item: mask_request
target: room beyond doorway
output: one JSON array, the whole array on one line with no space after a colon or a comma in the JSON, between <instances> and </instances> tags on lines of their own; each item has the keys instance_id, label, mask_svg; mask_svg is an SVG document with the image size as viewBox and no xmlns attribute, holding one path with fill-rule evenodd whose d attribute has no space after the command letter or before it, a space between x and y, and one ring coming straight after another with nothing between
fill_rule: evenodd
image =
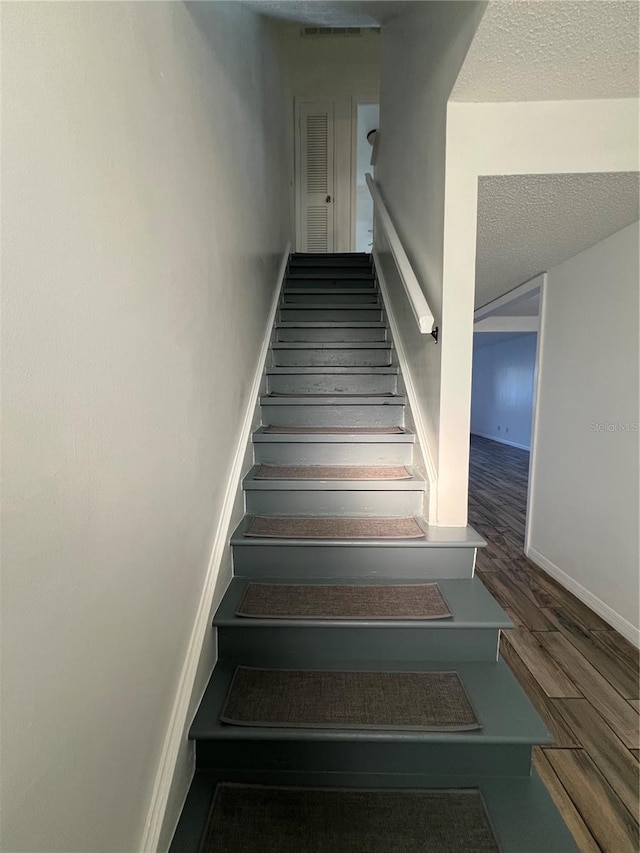
<instances>
[{"instance_id":1,"label":"room beyond doorway","mask_svg":"<svg viewBox=\"0 0 640 853\"><path fill-rule=\"evenodd\" d=\"M366 173L375 171L372 165L373 141L373 133L379 129L379 105L375 103L357 103L354 112L355 126L354 130L355 142L354 197L353 250L357 252L370 252L373 241L373 203L365 179Z\"/></svg>"}]
</instances>

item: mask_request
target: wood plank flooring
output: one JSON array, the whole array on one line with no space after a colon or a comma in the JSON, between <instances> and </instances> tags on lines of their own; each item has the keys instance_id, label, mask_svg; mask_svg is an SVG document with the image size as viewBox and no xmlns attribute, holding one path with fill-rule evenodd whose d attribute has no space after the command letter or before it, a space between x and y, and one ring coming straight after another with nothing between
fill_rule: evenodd
<instances>
[{"instance_id":1,"label":"wood plank flooring","mask_svg":"<svg viewBox=\"0 0 640 853\"><path fill-rule=\"evenodd\" d=\"M501 653L555 737L553 746L534 750L534 763L583 853L637 853L639 846L639 793L640 717L639 652L602 619L524 556L524 539L529 453L472 435L469 501L469 522L488 542L487 548L479 550L476 569L479 577L509 614L516 627L501 636Z\"/></svg>"}]
</instances>

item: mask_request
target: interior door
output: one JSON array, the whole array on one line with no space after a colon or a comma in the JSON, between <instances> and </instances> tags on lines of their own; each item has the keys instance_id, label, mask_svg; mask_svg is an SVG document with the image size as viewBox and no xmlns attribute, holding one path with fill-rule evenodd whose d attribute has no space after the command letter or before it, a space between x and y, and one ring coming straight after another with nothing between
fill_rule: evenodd
<instances>
[{"instance_id":1,"label":"interior door","mask_svg":"<svg viewBox=\"0 0 640 853\"><path fill-rule=\"evenodd\" d=\"M334 251L335 214L334 191L334 101L300 101L297 126L298 143L297 147L298 157L297 181L298 185L297 240L298 251L323 253Z\"/></svg>"}]
</instances>

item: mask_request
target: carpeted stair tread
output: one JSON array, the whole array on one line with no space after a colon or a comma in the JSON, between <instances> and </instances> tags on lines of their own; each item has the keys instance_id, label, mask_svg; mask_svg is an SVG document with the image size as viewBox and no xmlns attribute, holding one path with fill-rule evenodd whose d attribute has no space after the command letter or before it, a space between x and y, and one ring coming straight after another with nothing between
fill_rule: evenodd
<instances>
[{"instance_id":1,"label":"carpeted stair tread","mask_svg":"<svg viewBox=\"0 0 640 853\"><path fill-rule=\"evenodd\" d=\"M305 435L310 434L362 435L367 435L382 434L386 435L395 434L404 434L405 430L401 427L397 426L363 427L317 426L285 426L269 425L263 428L264 433L271 434L301 434Z\"/></svg>"},{"instance_id":2,"label":"carpeted stair tread","mask_svg":"<svg viewBox=\"0 0 640 853\"><path fill-rule=\"evenodd\" d=\"M393 392L370 392L360 393L335 391L324 393L288 392L281 392L271 391L266 397L290 398L288 397L297 398L301 397L306 398L315 398L340 397L340 395L351 398L356 397L368 398L372 397L389 398L399 396Z\"/></svg>"},{"instance_id":3,"label":"carpeted stair tread","mask_svg":"<svg viewBox=\"0 0 640 853\"><path fill-rule=\"evenodd\" d=\"M265 480L308 480L329 481L404 480L411 479L411 474L405 466L379 466L293 465L260 465L254 475L254 479Z\"/></svg>"},{"instance_id":4,"label":"carpeted stair tread","mask_svg":"<svg viewBox=\"0 0 640 853\"><path fill-rule=\"evenodd\" d=\"M425 534L415 517L389 517L385 518L357 517L343 517L253 516L250 521L245 534L247 537L320 539L409 539L424 538Z\"/></svg>"},{"instance_id":5,"label":"carpeted stair tread","mask_svg":"<svg viewBox=\"0 0 640 853\"><path fill-rule=\"evenodd\" d=\"M482 795L478 789L452 789L396 790L273 786L223 782L217 785L199 853L330 853L419 853L424 850L439 853L500 853L487 813Z\"/></svg>"},{"instance_id":6,"label":"carpeted stair tread","mask_svg":"<svg viewBox=\"0 0 640 853\"><path fill-rule=\"evenodd\" d=\"M437 583L389 585L271 584L267 583L249 583L235 614L247 618L269 619L362 620L429 620L450 618L452 614L443 597Z\"/></svg>"},{"instance_id":7,"label":"carpeted stair tread","mask_svg":"<svg viewBox=\"0 0 640 853\"><path fill-rule=\"evenodd\" d=\"M236 726L287 728L350 729L453 732L478 730L480 726L459 674L455 671L416 672L396 671L275 669L237 666L220 717L221 722Z\"/></svg>"}]
</instances>

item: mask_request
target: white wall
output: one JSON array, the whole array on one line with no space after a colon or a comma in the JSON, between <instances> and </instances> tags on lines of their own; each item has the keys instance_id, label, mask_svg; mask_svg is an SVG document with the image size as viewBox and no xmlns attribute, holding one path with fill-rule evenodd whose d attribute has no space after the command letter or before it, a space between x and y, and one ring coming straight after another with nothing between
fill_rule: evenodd
<instances>
[{"instance_id":1,"label":"white wall","mask_svg":"<svg viewBox=\"0 0 640 853\"><path fill-rule=\"evenodd\" d=\"M474 340L471 421L471 433L524 449L530 449L537 334L514 335L501 333L475 333Z\"/></svg>"},{"instance_id":2,"label":"white wall","mask_svg":"<svg viewBox=\"0 0 640 853\"><path fill-rule=\"evenodd\" d=\"M474 2L430 2L414 4L411 12L401 14L383 26L381 44L380 138L377 152L376 178L397 230L442 333L441 344L435 345L429 335L421 335L381 236L376 234L376 244L391 292L392 307L397 318L429 443L428 451L438 472L437 501L437 518L429 518L432 523L455 525L466 523L466 507L447 500L450 460L441 453L447 446L441 419L442 406L441 393L448 393L441 381L441 361L450 327L443 316L443 231L444 227L447 101L485 6ZM468 409L462 427L468 445ZM472 305L468 312L469 330L472 324Z\"/></svg>"},{"instance_id":3,"label":"white wall","mask_svg":"<svg viewBox=\"0 0 640 853\"><path fill-rule=\"evenodd\" d=\"M329 99L334 100L334 158L335 178L334 195L336 231L335 252L355 251L352 222L355 217L356 197L355 190L356 164L355 137L352 133L358 101L377 103L379 96L379 33L370 29L359 36L300 37L301 25L290 24L282 27L282 44L288 60L289 84L293 98L298 100ZM290 127L294 134L294 105L292 100Z\"/></svg>"},{"instance_id":4,"label":"white wall","mask_svg":"<svg viewBox=\"0 0 640 853\"><path fill-rule=\"evenodd\" d=\"M472 333L475 274L478 178L483 175L540 174L637 171L639 158L638 137L638 99L552 102L490 103L486 104L451 102L448 108L444 242L441 375L438 514L450 518L466 518L468 479L468 434L471 393Z\"/></svg>"},{"instance_id":5,"label":"white wall","mask_svg":"<svg viewBox=\"0 0 640 853\"><path fill-rule=\"evenodd\" d=\"M3 250L3 312L2 763L2 850L12 851L138 852L153 783L210 556L214 533L255 370L280 259L291 230L287 197L289 133L275 41L270 25L235 3L7 3L2 8Z\"/></svg>"},{"instance_id":6,"label":"white wall","mask_svg":"<svg viewBox=\"0 0 640 853\"><path fill-rule=\"evenodd\" d=\"M554 575L630 639L638 645L638 528L639 520L638 487L639 342L638 329L639 290L638 285L639 254L638 223L633 224L560 265L549 270L543 298L538 398L531 475L527 554Z\"/></svg>"}]
</instances>

